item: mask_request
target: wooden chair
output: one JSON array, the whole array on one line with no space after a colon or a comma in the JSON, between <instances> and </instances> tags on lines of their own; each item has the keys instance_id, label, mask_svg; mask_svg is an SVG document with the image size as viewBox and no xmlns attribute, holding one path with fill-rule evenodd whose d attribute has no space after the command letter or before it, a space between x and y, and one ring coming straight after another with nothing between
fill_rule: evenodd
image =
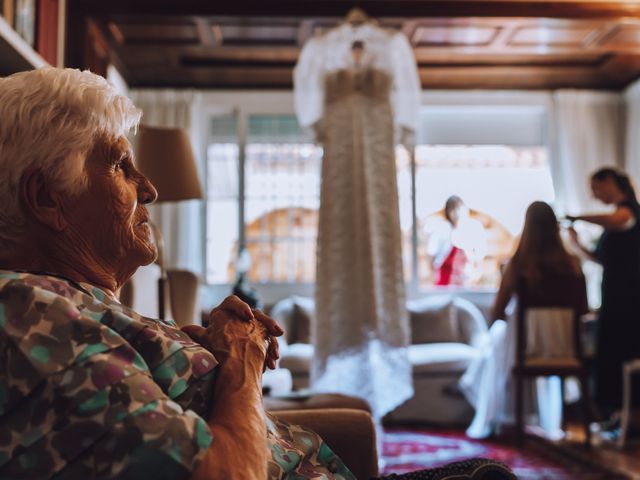
<instances>
[{"instance_id":1,"label":"wooden chair","mask_svg":"<svg viewBox=\"0 0 640 480\"><path fill-rule=\"evenodd\" d=\"M629 431L633 413L632 406L632 379L634 375L640 375L640 358L625 362L623 369L623 407L621 413L621 432L617 442L618 447L623 448L625 447Z\"/></svg>"},{"instance_id":2,"label":"wooden chair","mask_svg":"<svg viewBox=\"0 0 640 480\"><path fill-rule=\"evenodd\" d=\"M564 414L564 381L566 377L577 377L581 386L581 401L585 439L585 445L589 446L591 441L590 430L590 401L588 375L583 356L581 337L581 316L588 311L585 280L583 275L559 275L545 279L534 287L524 278L518 278L516 295L518 300L516 339L516 357L513 372L515 383L516 442L521 447L524 442L524 379L547 376L557 376L561 377L563 410ZM543 314L551 310L568 311L571 323L570 327L571 345L562 356L554 355L550 357L529 355L528 350L530 344L528 335L530 327L527 323L528 312L537 309L544 309L537 313Z\"/></svg>"}]
</instances>

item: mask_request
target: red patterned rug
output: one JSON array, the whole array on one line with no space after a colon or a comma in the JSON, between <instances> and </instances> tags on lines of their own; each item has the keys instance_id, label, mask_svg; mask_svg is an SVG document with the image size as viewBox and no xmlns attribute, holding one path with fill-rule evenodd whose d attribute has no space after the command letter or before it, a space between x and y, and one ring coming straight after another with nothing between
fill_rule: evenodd
<instances>
[{"instance_id":1,"label":"red patterned rug","mask_svg":"<svg viewBox=\"0 0 640 480\"><path fill-rule=\"evenodd\" d=\"M445 464L473 457L481 457L493 459L509 465L520 480L544 480L548 479L559 480L622 480L628 478L605 470L600 466L581 463L541 441L528 441L525 449L521 450L495 440L485 441L473 440L466 437L463 432L445 431L423 428L395 428L386 428L382 455L384 460L384 473L402 473L441 466Z\"/></svg>"}]
</instances>

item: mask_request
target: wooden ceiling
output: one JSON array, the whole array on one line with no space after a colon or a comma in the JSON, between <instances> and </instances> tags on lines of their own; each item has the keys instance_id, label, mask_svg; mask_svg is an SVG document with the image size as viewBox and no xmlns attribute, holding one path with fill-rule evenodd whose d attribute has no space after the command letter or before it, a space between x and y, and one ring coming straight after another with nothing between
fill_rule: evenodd
<instances>
[{"instance_id":1,"label":"wooden ceiling","mask_svg":"<svg viewBox=\"0 0 640 480\"><path fill-rule=\"evenodd\" d=\"M354 3L363 8L383 26L405 32L414 49L423 87L433 89L549 89L570 87L604 89L622 89L640 76L640 1L497 1L463 0L430 1L426 0L373 0L356 2L335 0L280 0L174 1L112 0L108 2L93 2L89 0L69 0L68 57L73 66L84 66L98 53L115 64L132 87L259 88L291 89L292 71L302 45L311 37L337 25ZM87 37L94 51L87 55Z\"/></svg>"}]
</instances>

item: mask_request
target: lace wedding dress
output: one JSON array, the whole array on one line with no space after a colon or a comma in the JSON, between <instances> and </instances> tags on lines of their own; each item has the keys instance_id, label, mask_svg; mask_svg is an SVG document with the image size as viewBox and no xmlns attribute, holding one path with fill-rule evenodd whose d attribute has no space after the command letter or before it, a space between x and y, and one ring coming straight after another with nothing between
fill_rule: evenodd
<instances>
[{"instance_id":1,"label":"lace wedding dress","mask_svg":"<svg viewBox=\"0 0 640 480\"><path fill-rule=\"evenodd\" d=\"M406 133L416 131L419 103L419 84L413 54L405 36L389 32L370 24L359 26L344 25L310 41L304 48L295 71L295 95L298 118L302 126L313 126L324 149L317 257L316 293L316 320L313 328L314 358L311 370L312 388L317 391L338 392L365 398L370 404L377 420L413 395L411 368L407 352L410 336L405 300L394 146L398 126ZM354 40L364 44L363 55L356 61L351 51Z\"/></svg>"}]
</instances>

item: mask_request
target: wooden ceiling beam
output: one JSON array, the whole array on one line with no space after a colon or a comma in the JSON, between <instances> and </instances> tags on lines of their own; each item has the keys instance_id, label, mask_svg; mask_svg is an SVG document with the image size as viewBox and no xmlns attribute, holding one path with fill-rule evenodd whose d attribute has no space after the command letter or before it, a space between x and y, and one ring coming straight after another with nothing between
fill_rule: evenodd
<instances>
[{"instance_id":1,"label":"wooden ceiling beam","mask_svg":"<svg viewBox=\"0 0 640 480\"><path fill-rule=\"evenodd\" d=\"M640 54L636 53L632 54L617 55L610 58L601 68L602 74L612 83L617 83L622 88L637 78L640 70Z\"/></svg>"},{"instance_id":2,"label":"wooden ceiling beam","mask_svg":"<svg viewBox=\"0 0 640 480\"><path fill-rule=\"evenodd\" d=\"M633 17L640 18L640 4L637 0L625 1L556 1L496 0L492 1L472 0L361 0L357 4L373 17L538 17L553 18L596 19ZM237 0L230 2L194 0L111 0L107 2L100 2L93 0L69 0L69 8L91 15L148 15L152 16L173 15L203 15L262 16L266 17L281 16L306 17L343 17L354 2L342 0Z\"/></svg>"},{"instance_id":3,"label":"wooden ceiling beam","mask_svg":"<svg viewBox=\"0 0 640 480\"><path fill-rule=\"evenodd\" d=\"M447 67L434 67L419 70L423 89L467 89L471 87L486 89L545 89L568 88L612 89L611 80L606 73L580 67L517 68L503 67L469 68ZM292 86L291 69L247 68L187 68L179 75L172 74L168 70L165 74L165 87L178 88L196 84L201 88L226 89L290 89ZM157 86L142 79L142 81L131 83L132 87L142 88Z\"/></svg>"},{"instance_id":4,"label":"wooden ceiling beam","mask_svg":"<svg viewBox=\"0 0 640 480\"><path fill-rule=\"evenodd\" d=\"M416 42L414 50L424 88L622 88L640 76L640 0L623 1L613 0L585 1L569 0L361 0L357 3L384 26L400 29ZM107 40L110 58L132 86L214 88L291 88L291 75L302 44L316 31L323 31L337 24L352 4L353 0L236 0L229 2L194 0L112 0L105 2L90 0L68 0L67 63L83 69L84 49L89 37L88 25L96 25Z\"/></svg>"},{"instance_id":5,"label":"wooden ceiling beam","mask_svg":"<svg viewBox=\"0 0 640 480\"><path fill-rule=\"evenodd\" d=\"M162 51L174 53L179 56L195 59L220 61L239 62L249 62L253 61L277 63L281 62L296 63L300 53L300 48L286 47L268 48L257 46L240 47L236 46L225 46L209 48L199 46L186 49L179 46L163 46ZM140 60L144 61L149 58L161 58L161 54L157 52L157 44L150 43L148 45L138 44L115 47L122 51L124 57L135 65Z\"/></svg>"}]
</instances>

